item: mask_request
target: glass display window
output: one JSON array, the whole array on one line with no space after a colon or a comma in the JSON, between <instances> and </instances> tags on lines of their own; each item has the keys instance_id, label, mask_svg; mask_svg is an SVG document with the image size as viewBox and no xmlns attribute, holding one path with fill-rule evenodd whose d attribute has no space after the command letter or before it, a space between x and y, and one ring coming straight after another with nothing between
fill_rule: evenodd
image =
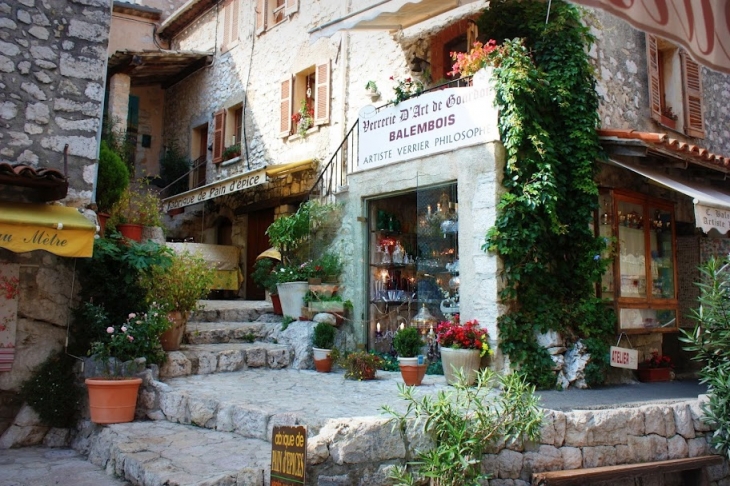
<instances>
[{"instance_id":1,"label":"glass display window","mask_svg":"<svg viewBox=\"0 0 730 486\"><path fill-rule=\"evenodd\" d=\"M601 189L599 199L599 206L594 223L596 234L607 239L612 252L606 255L613 259L602 279L599 291L601 297L615 306L618 319L618 331L639 333L676 331L679 326L678 301L676 279L676 238L674 228L674 206L671 202L620 189Z\"/></svg>"}]
</instances>

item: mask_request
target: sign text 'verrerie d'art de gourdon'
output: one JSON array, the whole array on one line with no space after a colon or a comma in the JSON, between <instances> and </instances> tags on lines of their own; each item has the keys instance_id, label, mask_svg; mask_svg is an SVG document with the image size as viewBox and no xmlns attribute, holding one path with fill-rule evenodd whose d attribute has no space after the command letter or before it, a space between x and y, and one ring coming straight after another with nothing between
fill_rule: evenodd
<instances>
[{"instance_id":1,"label":"sign text 'verrerie d'art de gourdon'","mask_svg":"<svg viewBox=\"0 0 730 486\"><path fill-rule=\"evenodd\" d=\"M473 78L473 86L468 87L450 88L429 92L376 112L374 107L368 106L361 110L358 129L359 143L358 161L354 172L444 152L499 139L497 127L497 111L493 104L493 91L489 84L489 71L481 70Z\"/></svg>"}]
</instances>

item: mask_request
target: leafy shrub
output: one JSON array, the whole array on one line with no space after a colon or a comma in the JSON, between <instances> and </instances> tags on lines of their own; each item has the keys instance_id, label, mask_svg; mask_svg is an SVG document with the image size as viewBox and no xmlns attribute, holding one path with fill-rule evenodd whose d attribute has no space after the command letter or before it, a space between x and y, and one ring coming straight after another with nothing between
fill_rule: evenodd
<instances>
[{"instance_id":1,"label":"leafy shrub","mask_svg":"<svg viewBox=\"0 0 730 486\"><path fill-rule=\"evenodd\" d=\"M108 145L106 141L102 140L101 144L98 167L96 194L96 201L100 212L110 212L113 206L121 197L123 193L128 186L130 181L130 177L128 169L121 157Z\"/></svg>"},{"instance_id":2,"label":"leafy shrub","mask_svg":"<svg viewBox=\"0 0 730 486\"><path fill-rule=\"evenodd\" d=\"M80 405L82 394L81 388L76 382L76 377L73 371L74 359L60 352L50 356L34 370L30 378L22 384L20 392L22 399L32 407L38 414L41 420L46 426L63 428L70 427L75 422Z\"/></svg>"},{"instance_id":3,"label":"leafy shrub","mask_svg":"<svg viewBox=\"0 0 730 486\"><path fill-rule=\"evenodd\" d=\"M320 321L315 327L313 333L312 342L314 347L322 349L331 349L334 347L334 343L336 331L334 326Z\"/></svg>"},{"instance_id":4,"label":"leafy shrub","mask_svg":"<svg viewBox=\"0 0 730 486\"><path fill-rule=\"evenodd\" d=\"M392 342L393 347L398 354L399 357L415 357L419 355L424 344L424 342L420 333L416 327L407 327L396 332Z\"/></svg>"},{"instance_id":5,"label":"leafy shrub","mask_svg":"<svg viewBox=\"0 0 730 486\"><path fill-rule=\"evenodd\" d=\"M356 351L347 354L341 357L337 360L337 364L345 370L345 378L359 381L373 379L377 370L382 368L382 360L378 355L364 351Z\"/></svg>"}]
</instances>

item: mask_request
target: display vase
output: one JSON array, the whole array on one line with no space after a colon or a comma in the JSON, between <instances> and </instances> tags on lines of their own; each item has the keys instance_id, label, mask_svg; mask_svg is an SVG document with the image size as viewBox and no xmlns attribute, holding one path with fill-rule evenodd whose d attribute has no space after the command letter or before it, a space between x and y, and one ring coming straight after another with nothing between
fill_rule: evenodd
<instances>
[{"instance_id":1,"label":"display vase","mask_svg":"<svg viewBox=\"0 0 730 486\"><path fill-rule=\"evenodd\" d=\"M402 378L406 386L420 386L425 375L428 364L423 363L418 365L419 357L405 358L399 357L398 360Z\"/></svg>"},{"instance_id":2,"label":"display vase","mask_svg":"<svg viewBox=\"0 0 730 486\"><path fill-rule=\"evenodd\" d=\"M316 371L324 373L329 373L332 368L333 361L330 355L332 349L313 348L313 359Z\"/></svg>"},{"instance_id":3,"label":"display vase","mask_svg":"<svg viewBox=\"0 0 730 486\"><path fill-rule=\"evenodd\" d=\"M172 311L168 313L168 320L172 323L171 327L160 335L160 342L164 351L168 352L179 350L182 343L182 340L186 329L186 325L188 318L188 312Z\"/></svg>"},{"instance_id":4,"label":"display vase","mask_svg":"<svg viewBox=\"0 0 730 486\"><path fill-rule=\"evenodd\" d=\"M275 316L276 315L283 315L283 312L280 298L278 294L271 294L271 300L273 307Z\"/></svg>"},{"instance_id":5,"label":"display vase","mask_svg":"<svg viewBox=\"0 0 730 486\"><path fill-rule=\"evenodd\" d=\"M282 311L284 316L288 316L297 319L302 313L302 307L304 307L304 298L309 288L308 282L303 281L301 282L289 282L277 284L278 295L281 301Z\"/></svg>"},{"instance_id":6,"label":"display vase","mask_svg":"<svg viewBox=\"0 0 730 486\"><path fill-rule=\"evenodd\" d=\"M665 382L671 380L671 368L665 367L663 368L641 368L637 369L638 377L639 381L644 382Z\"/></svg>"},{"instance_id":7,"label":"display vase","mask_svg":"<svg viewBox=\"0 0 730 486\"><path fill-rule=\"evenodd\" d=\"M127 239L137 242L141 242L142 236L143 226L139 224L126 223L122 223L117 225L117 230Z\"/></svg>"},{"instance_id":8,"label":"display vase","mask_svg":"<svg viewBox=\"0 0 730 486\"><path fill-rule=\"evenodd\" d=\"M142 382L142 378L136 378L115 379L89 378L85 380L88 392L91 421L98 424L126 423L134 420L136 406L139 388Z\"/></svg>"},{"instance_id":9,"label":"display vase","mask_svg":"<svg viewBox=\"0 0 730 486\"><path fill-rule=\"evenodd\" d=\"M480 351L476 349L458 349L441 347L441 357L444 374L447 383L452 385L458 382L456 370L461 370L466 380L466 385L474 385L481 360Z\"/></svg>"}]
</instances>

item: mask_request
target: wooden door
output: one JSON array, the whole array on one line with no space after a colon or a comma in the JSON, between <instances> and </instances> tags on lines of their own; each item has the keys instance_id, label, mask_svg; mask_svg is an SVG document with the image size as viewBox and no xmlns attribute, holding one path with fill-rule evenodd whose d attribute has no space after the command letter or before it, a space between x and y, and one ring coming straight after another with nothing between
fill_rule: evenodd
<instances>
[{"instance_id":1,"label":"wooden door","mask_svg":"<svg viewBox=\"0 0 730 486\"><path fill-rule=\"evenodd\" d=\"M265 291L257 286L253 281L251 277L256 259L258 255L270 247L269 239L265 232L268 227L274 220L274 208L252 212L248 214L248 232L247 245L246 268L246 300L263 300L265 297Z\"/></svg>"}]
</instances>

